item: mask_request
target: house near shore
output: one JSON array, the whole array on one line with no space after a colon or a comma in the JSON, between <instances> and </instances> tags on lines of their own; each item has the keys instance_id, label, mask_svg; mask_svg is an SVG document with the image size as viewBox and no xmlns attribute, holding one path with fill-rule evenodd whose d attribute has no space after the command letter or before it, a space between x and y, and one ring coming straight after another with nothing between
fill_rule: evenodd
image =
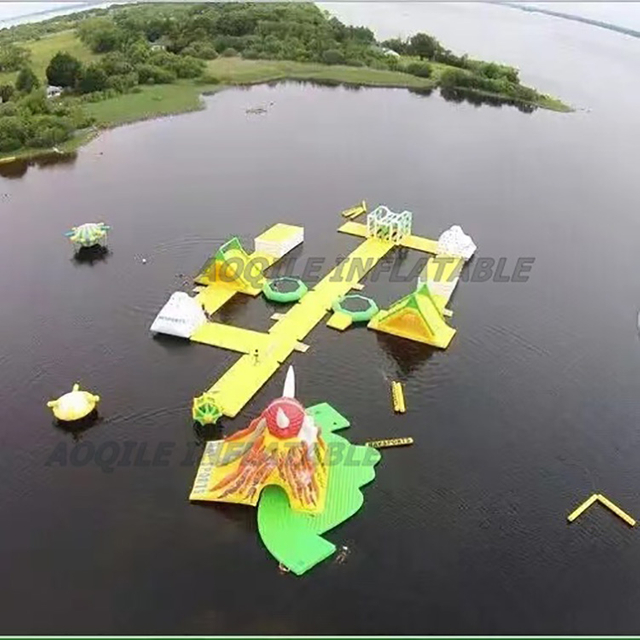
<instances>
[{"instance_id":1,"label":"house near shore","mask_svg":"<svg viewBox=\"0 0 640 640\"><path fill-rule=\"evenodd\" d=\"M161 37L154 41L150 43L150 47L151 51L165 51L171 43L170 39L165 36L161 36Z\"/></svg>"},{"instance_id":2,"label":"house near shore","mask_svg":"<svg viewBox=\"0 0 640 640\"><path fill-rule=\"evenodd\" d=\"M56 98L57 97L61 95L63 91L62 87L52 85L48 85L46 89L46 95L48 99Z\"/></svg>"}]
</instances>

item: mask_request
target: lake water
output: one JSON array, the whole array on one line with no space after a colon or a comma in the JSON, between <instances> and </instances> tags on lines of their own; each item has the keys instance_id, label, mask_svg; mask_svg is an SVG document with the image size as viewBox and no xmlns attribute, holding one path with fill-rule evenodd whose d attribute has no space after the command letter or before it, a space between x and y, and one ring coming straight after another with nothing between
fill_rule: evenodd
<instances>
[{"instance_id":1,"label":"lake water","mask_svg":"<svg viewBox=\"0 0 640 640\"><path fill-rule=\"evenodd\" d=\"M579 107L572 115L455 103L398 90L352 90L291 84L225 92L207 99L205 111L125 127L103 134L66 163L3 170L0 199L4 232L0 237L0 362L3 374L0 408L0 558L5 586L0 606L3 633L637 633L640 623L640 538L614 515L595 507L570 526L565 515L596 490L640 517L640 342L638 331L640 284L634 265L640 249L638 40L579 24L486 5L411 5L364 7L344 4L338 13L380 29L382 36L424 28L454 49L519 65L526 81ZM189 290L188 280L222 240L236 234L248 241L277 220L305 225L305 244L297 259L325 256L324 273L359 240L337 233L340 210L362 199L414 212L414 231L432 238L456 222L475 238L480 257L506 258L509 273L519 257L535 258L528 282L461 282L451 303L457 335L445 353L360 328L341 334L321 325L307 338L311 351L293 356L300 400L307 405L326 400L351 419L350 441L413 435L413 447L385 450L361 512L326 537L350 549L345 563L327 561L301 578L281 574L257 536L255 510L238 506L192 506L187 499L197 467L184 456L217 430L194 430L190 418L190 399L212 383L238 356L204 346L152 338L147 327L173 290ZM67 391L76 380L102 396L100 423L75 436L54 426L45 402ZM106 258L78 264L63 233L76 223L103 219L113 226ZM146 446L145 458L109 473L94 464L62 465L59 458L106 443L121 449L126 441ZM219 315L224 321L266 330L274 308L261 299L236 300ZM224 431L241 428L282 388L283 369ZM365 289L383 307L410 290L414 282L388 282L383 274ZM403 380L408 411L399 417L392 415L388 380ZM160 443L173 443L168 466L143 466ZM249 115L245 109L266 105L267 114ZM404 273L419 258L409 252Z\"/></svg>"}]
</instances>

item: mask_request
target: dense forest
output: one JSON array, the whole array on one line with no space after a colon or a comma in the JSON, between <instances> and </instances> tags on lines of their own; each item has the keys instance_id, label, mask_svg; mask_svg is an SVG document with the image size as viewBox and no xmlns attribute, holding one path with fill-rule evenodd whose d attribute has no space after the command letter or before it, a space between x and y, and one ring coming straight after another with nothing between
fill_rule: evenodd
<instances>
[{"instance_id":1,"label":"dense forest","mask_svg":"<svg viewBox=\"0 0 640 640\"><path fill-rule=\"evenodd\" d=\"M90 119L83 115L82 104L140 90L140 85L175 83L185 79L214 85L219 80L207 72L207 62L218 57L239 57L250 60L285 60L390 70L425 78L436 77L441 87L479 91L533 103L539 96L534 90L520 84L517 69L455 55L427 33L419 33L406 40L396 39L378 42L369 28L348 26L312 4L228 3L224 4L149 4L116 6L0 30L0 73L17 73L14 80L0 85L0 152L10 152L25 147L49 147L70 139L76 130L91 125ZM75 35L91 53L91 60L85 61L64 50L53 52L45 70L45 78L39 77L32 68L30 50L23 43L75 28ZM45 83L63 89L63 97L53 100L47 98Z\"/></svg>"}]
</instances>

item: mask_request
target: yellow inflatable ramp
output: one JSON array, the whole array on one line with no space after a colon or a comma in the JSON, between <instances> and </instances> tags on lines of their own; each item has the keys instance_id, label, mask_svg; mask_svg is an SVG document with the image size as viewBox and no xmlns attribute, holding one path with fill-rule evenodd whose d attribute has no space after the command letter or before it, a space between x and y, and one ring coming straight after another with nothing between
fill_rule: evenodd
<instances>
[{"instance_id":1,"label":"yellow inflatable ramp","mask_svg":"<svg viewBox=\"0 0 640 640\"><path fill-rule=\"evenodd\" d=\"M327 322L327 326L338 330L343 331L350 327L353 322L352 317L346 314L339 312L334 312Z\"/></svg>"},{"instance_id":2,"label":"yellow inflatable ramp","mask_svg":"<svg viewBox=\"0 0 640 640\"><path fill-rule=\"evenodd\" d=\"M425 283L420 289L406 296L395 303L387 310L382 310L372 318L368 325L369 328L440 348L446 348L455 334L455 330L446 324L442 312Z\"/></svg>"},{"instance_id":3,"label":"yellow inflatable ramp","mask_svg":"<svg viewBox=\"0 0 640 640\"><path fill-rule=\"evenodd\" d=\"M402 385L400 382L394 381L391 384L392 397L393 407L395 412L400 413L405 413L406 409L404 395Z\"/></svg>"},{"instance_id":4,"label":"yellow inflatable ramp","mask_svg":"<svg viewBox=\"0 0 640 640\"><path fill-rule=\"evenodd\" d=\"M260 352L268 347L270 337L268 334L224 324L212 322L208 322L197 329L194 334L190 337L191 341L239 352L252 355L257 348Z\"/></svg>"}]
</instances>

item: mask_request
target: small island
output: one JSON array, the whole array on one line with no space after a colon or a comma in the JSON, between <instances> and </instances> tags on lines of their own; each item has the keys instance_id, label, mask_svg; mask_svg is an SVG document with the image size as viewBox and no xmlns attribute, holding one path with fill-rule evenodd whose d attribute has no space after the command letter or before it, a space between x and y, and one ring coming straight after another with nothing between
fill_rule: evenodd
<instances>
[{"instance_id":1,"label":"small island","mask_svg":"<svg viewBox=\"0 0 640 640\"><path fill-rule=\"evenodd\" d=\"M201 96L234 86L288 80L363 87L396 87L427 94L438 88L447 100L511 104L526 112L541 108L559 111L572 111L559 100L521 84L517 68L456 55L427 33L418 33L407 39L377 40L369 28L348 26L313 4L229 3L221 4L127 4L73 14L0 30L0 162L56 151L60 153L78 148L102 129L140 120L201 109Z\"/></svg>"}]
</instances>

